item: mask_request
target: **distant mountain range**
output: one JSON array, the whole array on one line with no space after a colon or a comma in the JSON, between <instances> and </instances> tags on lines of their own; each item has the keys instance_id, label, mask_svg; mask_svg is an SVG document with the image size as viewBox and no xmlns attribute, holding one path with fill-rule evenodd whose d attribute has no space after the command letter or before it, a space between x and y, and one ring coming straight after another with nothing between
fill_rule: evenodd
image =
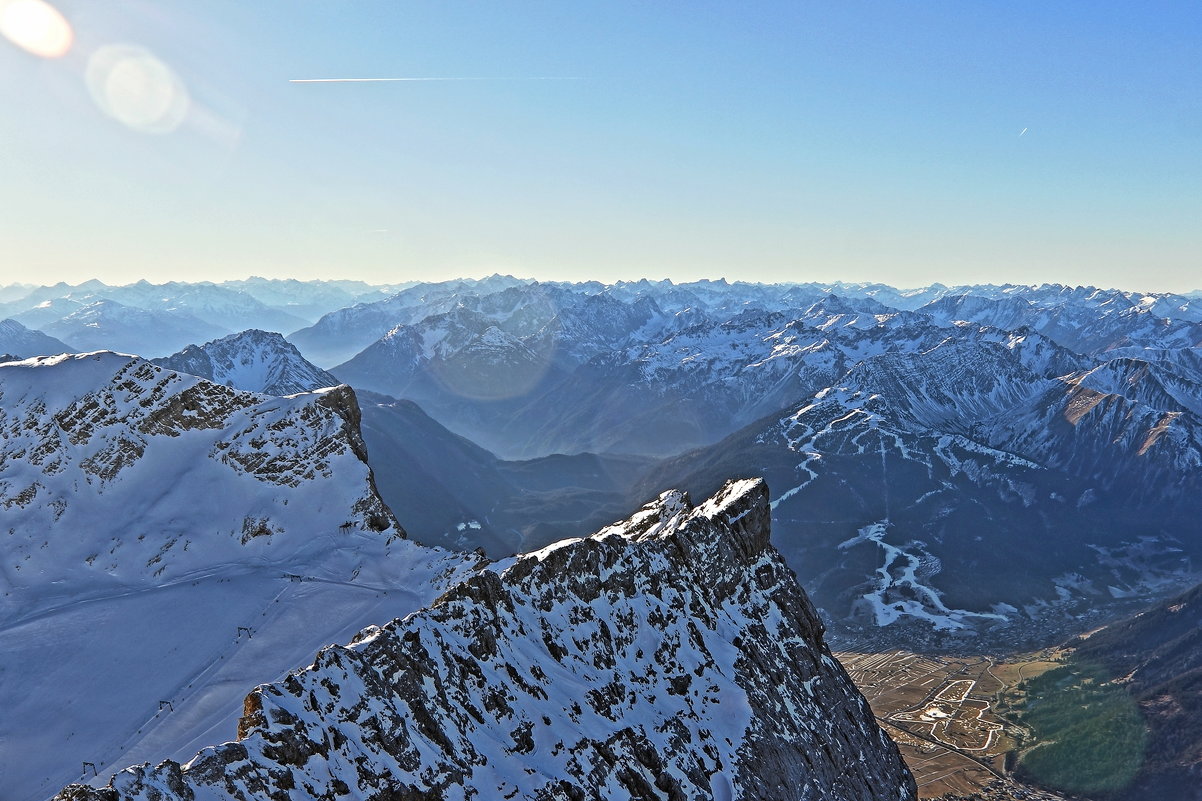
<instances>
[{"instance_id":1,"label":"distant mountain range","mask_svg":"<svg viewBox=\"0 0 1202 801\"><path fill-rule=\"evenodd\" d=\"M405 286L375 286L353 281L301 281L253 278L219 284L175 282L156 284L144 281L116 287L94 280L75 285L63 283L40 287L17 285L0 288L0 318L6 317L70 343L70 350L109 349L151 357L164 356L183 347L253 327L286 334L302 328L327 312L358 302L383 298ZM46 355L44 350L30 355Z\"/></svg>"},{"instance_id":2,"label":"distant mountain range","mask_svg":"<svg viewBox=\"0 0 1202 801\"><path fill-rule=\"evenodd\" d=\"M1018 647L1048 643L1175 593L1199 577L1202 554L1202 369L1197 298L1052 286L925 287L705 282L542 283L495 275L487 279L394 287L288 282L1 288L0 363L0 646L26 680L0 682L0 784L21 798L45 798L92 765L95 785L113 779L113 791L72 788L62 798L181 798L229 785L255 799L310 784L309 794L408 793L423 781L446 791L598 798L647 792L769 798L806 785L818 796L845 780L864 798L913 796L912 782L822 643L822 623L792 582L796 573L840 642L868 647ZM1083 641L1077 652L1124 671L1169 760L1149 767L1147 788L1184 787L1191 774L1179 711L1193 708L1190 595ZM194 751L237 732L242 739L180 767ZM118 769L148 759L171 759L157 768Z\"/></svg>"},{"instance_id":3,"label":"distant mountain range","mask_svg":"<svg viewBox=\"0 0 1202 801\"><path fill-rule=\"evenodd\" d=\"M362 391L363 431L379 491L420 540L457 548L481 547L497 557L586 533L671 485L706 495L731 476L766 476L776 495L773 510L778 546L815 595L839 637L946 643L974 635L1039 643L1150 595L1167 592L1200 575L1202 435L1202 316L1195 297L1058 286L941 286L902 291L880 285L695 282L548 283L495 275L486 279L417 284L388 295L362 287L248 282L224 291L256 291L270 300L362 297L282 339L263 334L231 336L159 362L244 389L273 395L343 381Z\"/></svg>"}]
</instances>

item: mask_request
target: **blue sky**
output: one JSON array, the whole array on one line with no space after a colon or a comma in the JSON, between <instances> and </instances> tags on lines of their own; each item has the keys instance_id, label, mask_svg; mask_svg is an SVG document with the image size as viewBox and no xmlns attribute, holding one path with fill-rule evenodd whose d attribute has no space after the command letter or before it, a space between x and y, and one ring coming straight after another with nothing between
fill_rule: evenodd
<instances>
[{"instance_id":1,"label":"blue sky","mask_svg":"<svg viewBox=\"0 0 1202 801\"><path fill-rule=\"evenodd\" d=\"M0 281L214 279L261 275L394 281L502 272L548 278L720 277L750 280L874 280L897 284L1052 281L1155 290L1202 287L1202 9L1198 3L874 2L467 2L50 0L71 26L74 42L61 58L38 56L0 38ZM150 63L122 92L151 92L151 115L170 99L165 121L114 113L106 67L128 56ZM498 80L296 85L291 79L328 77L490 78ZM42 0L0 0L0 24L8 6Z\"/></svg>"}]
</instances>

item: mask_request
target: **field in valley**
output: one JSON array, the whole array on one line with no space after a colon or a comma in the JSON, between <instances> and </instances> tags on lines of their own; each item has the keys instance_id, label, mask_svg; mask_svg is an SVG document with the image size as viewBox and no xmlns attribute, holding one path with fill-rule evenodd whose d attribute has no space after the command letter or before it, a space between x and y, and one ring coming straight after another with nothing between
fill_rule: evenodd
<instances>
[{"instance_id":1,"label":"field in valley","mask_svg":"<svg viewBox=\"0 0 1202 801\"><path fill-rule=\"evenodd\" d=\"M931 799L949 796L1051 798L1055 797L1013 783L1006 766L1017 746L1017 731L997 710L1003 693L1015 685L1058 666L1052 651L1006 661L984 655L928 655L896 650L883 653L839 652L835 653L870 703L879 721L899 746L918 783L921 798Z\"/></svg>"}]
</instances>

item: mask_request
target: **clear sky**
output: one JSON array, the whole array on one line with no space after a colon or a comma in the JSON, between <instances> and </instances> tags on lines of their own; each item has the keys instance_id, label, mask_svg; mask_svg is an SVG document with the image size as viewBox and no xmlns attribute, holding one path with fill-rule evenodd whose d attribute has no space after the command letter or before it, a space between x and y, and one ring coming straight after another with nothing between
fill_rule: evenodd
<instances>
[{"instance_id":1,"label":"clear sky","mask_svg":"<svg viewBox=\"0 0 1202 801\"><path fill-rule=\"evenodd\" d=\"M0 0L0 171L0 282L220 280L257 275L397 281L502 272L553 279L722 276L746 280L875 280L895 284L1052 281L1153 290L1202 287L1202 2L982 2L971 0L728 2L433 0L51 0L70 33L36 0ZM292 84L293 79L346 77L486 78L495 80Z\"/></svg>"}]
</instances>

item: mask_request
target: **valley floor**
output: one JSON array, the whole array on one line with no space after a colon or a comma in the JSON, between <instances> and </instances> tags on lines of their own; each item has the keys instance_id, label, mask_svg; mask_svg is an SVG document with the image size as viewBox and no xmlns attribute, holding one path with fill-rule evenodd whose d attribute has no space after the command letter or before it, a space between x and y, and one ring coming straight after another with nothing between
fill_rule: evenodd
<instances>
[{"instance_id":1,"label":"valley floor","mask_svg":"<svg viewBox=\"0 0 1202 801\"><path fill-rule=\"evenodd\" d=\"M919 654L899 649L879 653L846 651L835 653L868 701L881 724L898 745L917 782L921 798L995 798L1056 799L1060 797L1018 783L1010 777L1007 765L1012 762L1017 740L1011 723L998 713L997 705L1004 692L1019 682L1058 665L1048 653L1003 661L995 656L974 655Z\"/></svg>"}]
</instances>

